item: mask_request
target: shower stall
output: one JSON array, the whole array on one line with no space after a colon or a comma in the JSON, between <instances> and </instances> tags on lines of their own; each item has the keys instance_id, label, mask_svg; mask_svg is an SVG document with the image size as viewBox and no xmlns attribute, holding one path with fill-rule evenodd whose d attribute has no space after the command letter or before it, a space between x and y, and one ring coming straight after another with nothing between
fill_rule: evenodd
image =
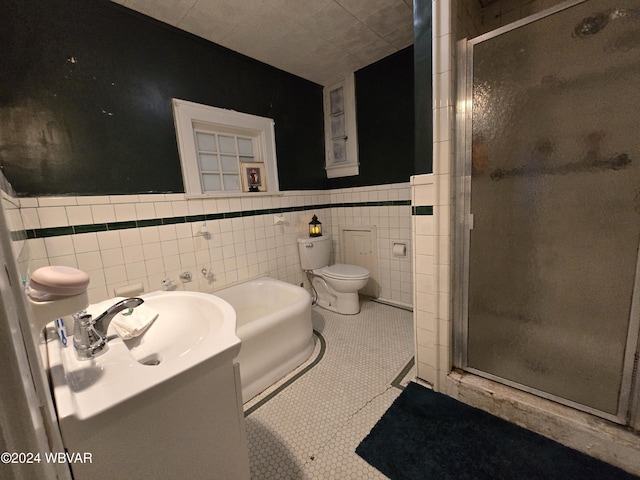
<instances>
[{"instance_id":1,"label":"shower stall","mask_svg":"<svg viewBox=\"0 0 640 480\"><path fill-rule=\"evenodd\" d=\"M636 378L640 321L640 52L640 5L637 0L574 0L458 45L458 104L456 185L457 303L454 361L458 368L639 430L638 408L639 388Z\"/></svg>"}]
</instances>

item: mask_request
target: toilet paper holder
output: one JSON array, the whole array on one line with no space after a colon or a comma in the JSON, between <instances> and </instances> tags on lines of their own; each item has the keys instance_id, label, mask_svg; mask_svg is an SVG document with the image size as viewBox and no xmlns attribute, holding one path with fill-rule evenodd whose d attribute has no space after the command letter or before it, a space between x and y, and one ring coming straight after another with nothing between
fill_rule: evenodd
<instances>
[{"instance_id":1,"label":"toilet paper holder","mask_svg":"<svg viewBox=\"0 0 640 480\"><path fill-rule=\"evenodd\" d=\"M392 244L392 252L393 256L398 257L402 257L406 256L407 251L407 247L406 243L394 242Z\"/></svg>"}]
</instances>

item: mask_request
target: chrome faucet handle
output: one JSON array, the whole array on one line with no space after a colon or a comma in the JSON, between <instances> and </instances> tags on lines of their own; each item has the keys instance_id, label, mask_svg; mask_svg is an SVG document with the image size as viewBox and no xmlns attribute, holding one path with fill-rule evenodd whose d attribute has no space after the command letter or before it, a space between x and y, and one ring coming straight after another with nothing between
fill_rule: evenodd
<instances>
[{"instance_id":1,"label":"chrome faucet handle","mask_svg":"<svg viewBox=\"0 0 640 480\"><path fill-rule=\"evenodd\" d=\"M104 349L106 345L106 341L94 328L94 322L92 316L83 311L73 315L74 321L74 326L73 343L78 359L83 360L91 359Z\"/></svg>"},{"instance_id":2,"label":"chrome faucet handle","mask_svg":"<svg viewBox=\"0 0 640 480\"><path fill-rule=\"evenodd\" d=\"M142 298L132 297L120 301L110 307L104 312L95 318L83 311L73 316L75 321L74 330L74 347L79 360L85 360L93 358L107 351L108 347L107 331L111 322L116 315L123 310L135 308L144 302Z\"/></svg>"}]
</instances>

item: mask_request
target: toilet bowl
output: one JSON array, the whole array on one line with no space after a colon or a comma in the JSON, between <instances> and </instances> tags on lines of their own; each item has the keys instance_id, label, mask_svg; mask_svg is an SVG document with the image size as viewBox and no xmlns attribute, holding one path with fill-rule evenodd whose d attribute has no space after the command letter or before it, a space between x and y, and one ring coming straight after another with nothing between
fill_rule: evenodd
<instances>
[{"instance_id":1,"label":"toilet bowl","mask_svg":"<svg viewBox=\"0 0 640 480\"><path fill-rule=\"evenodd\" d=\"M334 265L323 268L321 275L333 290L340 293L350 293L355 290L357 291L365 287L370 276L369 270L363 267L353 265L341 264L334 264Z\"/></svg>"},{"instance_id":2,"label":"toilet bowl","mask_svg":"<svg viewBox=\"0 0 640 480\"><path fill-rule=\"evenodd\" d=\"M316 304L325 309L342 314L358 314L360 309L358 290L365 287L370 276L369 270L361 266L341 264L328 265L329 261L331 245L331 235L324 235L320 237L307 237L297 239L300 253L302 269L309 275L311 284L316 294Z\"/></svg>"}]
</instances>

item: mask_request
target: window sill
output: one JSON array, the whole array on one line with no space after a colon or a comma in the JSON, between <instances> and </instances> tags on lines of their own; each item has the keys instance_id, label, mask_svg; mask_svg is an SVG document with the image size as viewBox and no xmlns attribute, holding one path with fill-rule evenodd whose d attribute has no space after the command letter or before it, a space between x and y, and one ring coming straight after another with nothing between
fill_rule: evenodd
<instances>
[{"instance_id":1,"label":"window sill","mask_svg":"<svg viewBox=\"0 0 640 480\"><path fill-rule=\"evenodd\" d=\"M340 177L355 176L359 175L359 164L347 164L345 165L337 165L326 167L327 178L335 178Z\"/></svg>"},{"instance_id":2,"label":"window sill","mask_svg":"<svg viewBox=\"0 0 640 480\"><path fill-rule=\"evenodd\" d=\"M186 199L194 199L217 198L242 198L265 197L270 197L283 196L283 194L280 190L276 192L232 192L234 193L226 192L222 192L202 193L200 194L196 193L192 194L186 193L185 196Z\"/></svg>"}]
</instances>

